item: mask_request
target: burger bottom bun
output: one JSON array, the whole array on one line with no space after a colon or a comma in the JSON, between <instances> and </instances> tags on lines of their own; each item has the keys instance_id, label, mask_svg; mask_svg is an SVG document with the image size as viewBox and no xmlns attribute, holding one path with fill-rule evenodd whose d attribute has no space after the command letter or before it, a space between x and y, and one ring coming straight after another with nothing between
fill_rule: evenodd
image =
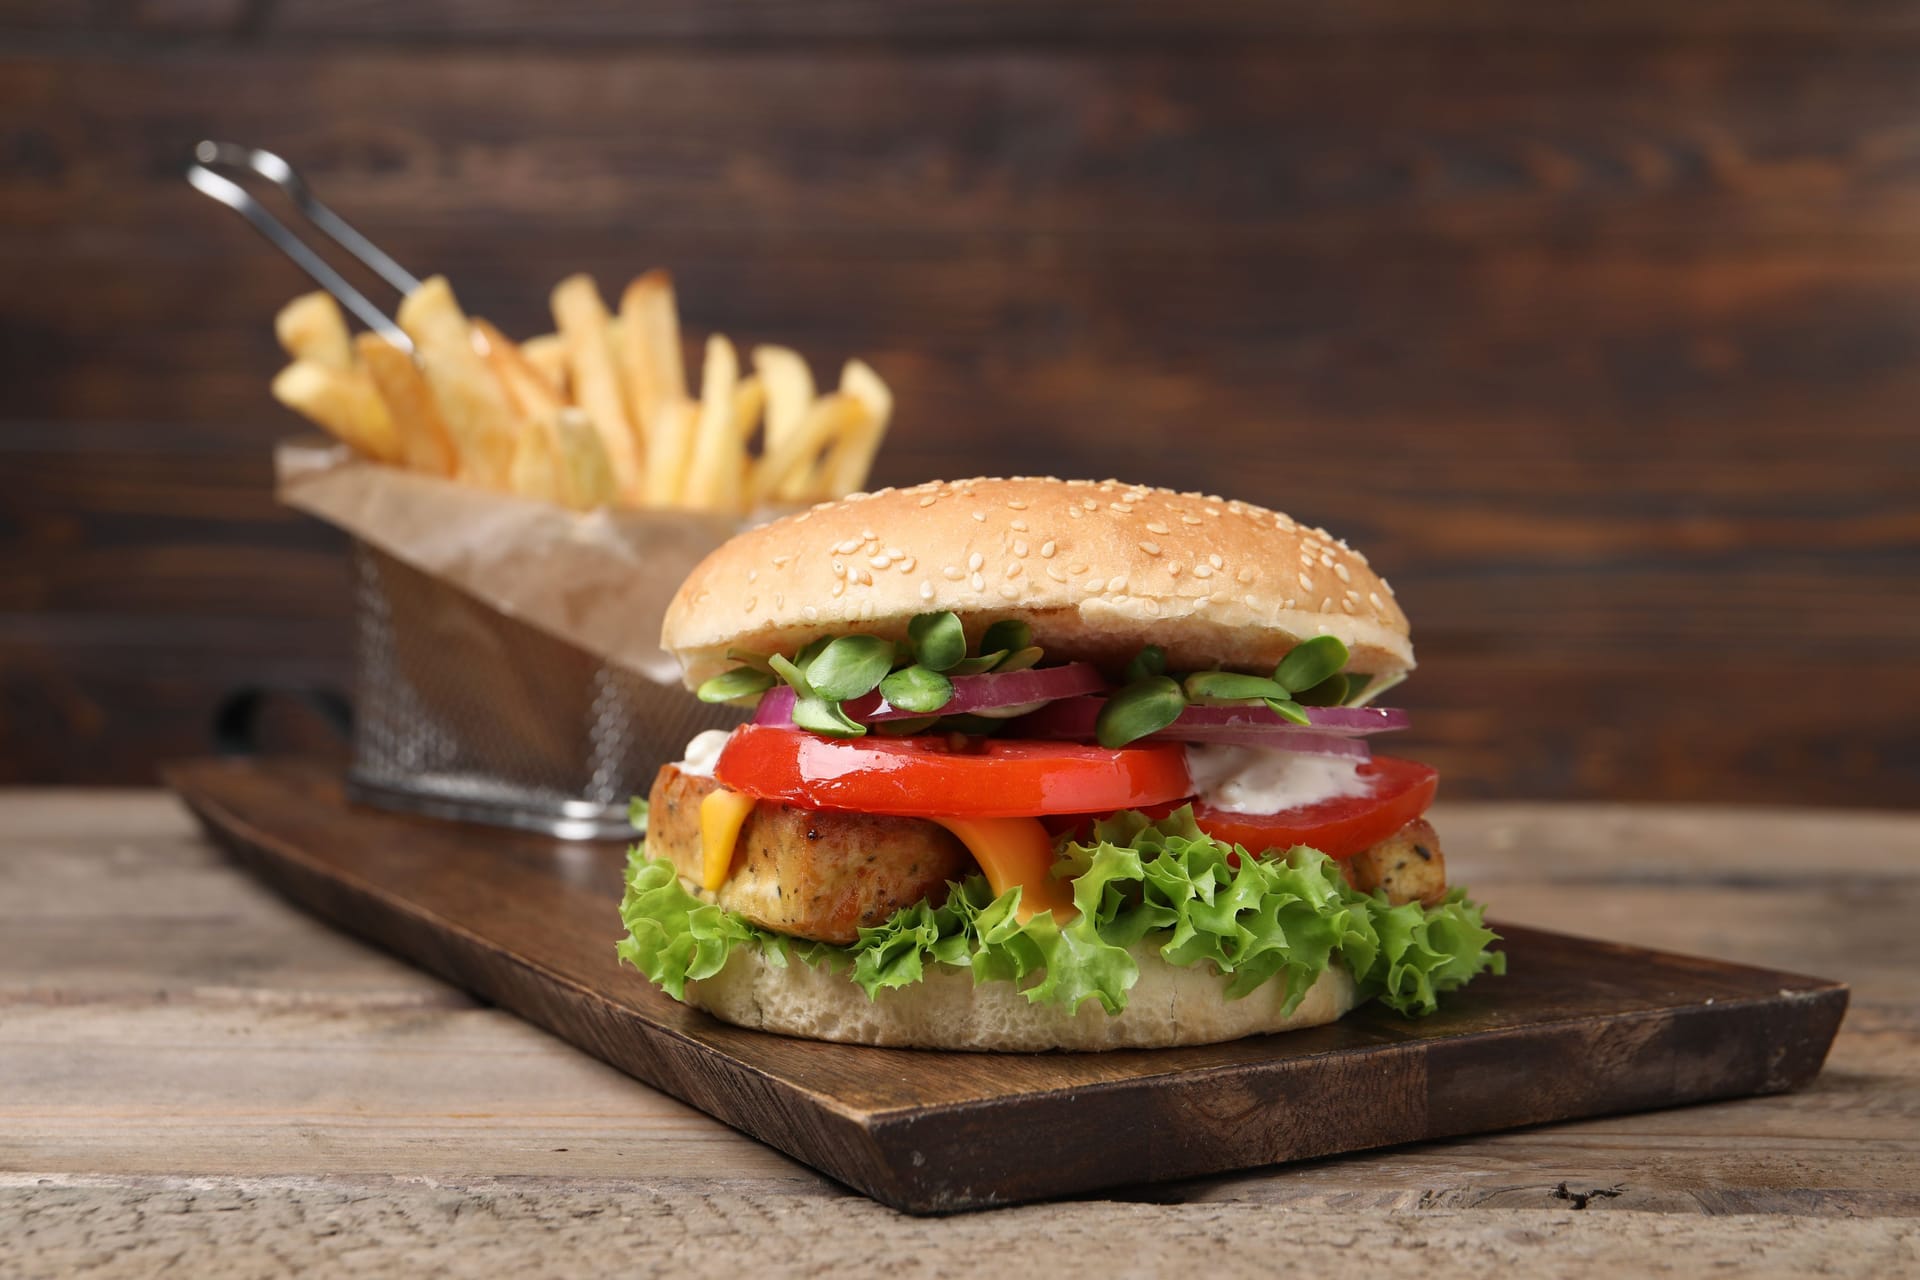
<instances>
[{"instance_id":1,"label":"burger bottom bun","mask_svg":"<svg viewBox=\"0 0 1920 1280\"><path fill-rule=\"evenodd\" d=\"M686 985L687 1002L728 1023L804 1038L879 1046L981 1051L1099 1050L1197 1045L1320 1025L1337 1020L1357 1003L1353 980L1337 963L1321 975L1291 1014L1285 1013L1284 983L1270 980L1239 1000L1225 998L1226 981L1208 963L1184 968L1168 964L1149 944L1138 944L1130 951L1140 968L1123 1013L1110 1017L1091 999L1076 1014L1058 1005L1030 1003L1011 982L993 981L976 986L969 971L931 964L923 981L905 988L881 990L873 1000L844 974L789 958L784 968L768 961L756 948L737 949L716 976Z\"/></svg>"}]
</instances>

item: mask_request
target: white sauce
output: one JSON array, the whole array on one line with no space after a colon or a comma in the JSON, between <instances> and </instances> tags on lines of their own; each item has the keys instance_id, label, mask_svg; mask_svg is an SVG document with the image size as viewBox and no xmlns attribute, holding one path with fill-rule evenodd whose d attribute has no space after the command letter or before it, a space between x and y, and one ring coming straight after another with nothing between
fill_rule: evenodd
<instances>
[{"instance_id":1,"label":"white sauce","mask_svg":"<svg viewBox=\"0 0 1920 1280\"><path fill-rule=\"evenodd\" d=\"M1340 797L1365 795L1372 784L1357 774L1361 761L1352 758L1317 756L1257 747L1216 745L1189 745L1186 749L1189 770L1198 798L1209 807L1229 812L1256 814L1273 813Z\"/></svg>"},{"instance_id":2,"label":"white sauce","mask_svg":"<svg viewBox=\"0 0 1920 1280\"><path fill-rule=\"evenodd\" d=\"M683 759L676 763L682 772L692 776L711 778L718 758L731 735L730 731L715 729L703 731L694 736L686 746Z\"/></svg>"}]
</instances>

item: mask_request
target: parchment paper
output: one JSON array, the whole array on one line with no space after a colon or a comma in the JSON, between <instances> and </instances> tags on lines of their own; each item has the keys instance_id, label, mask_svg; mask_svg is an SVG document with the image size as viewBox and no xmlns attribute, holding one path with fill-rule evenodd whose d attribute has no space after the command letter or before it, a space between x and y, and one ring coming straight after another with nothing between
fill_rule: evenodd
<instances>
[{"instance_id":1,"label":"parchment paper","mask_svg":"<svg viewBox=\"0 0 1920 1280\"><path fill-rule=\"evenodd\" d=\"M423 573L458 588L493 609L660 684L678 684L679 666L657 643L666 606L682 580L705 555L737 531L780 513L767 511L748 518L673 511L604 511L582 513L359 459L341 444L296 442L281 445L276 455L279 499L336 526Z\"/></svg>"}]
</instances>

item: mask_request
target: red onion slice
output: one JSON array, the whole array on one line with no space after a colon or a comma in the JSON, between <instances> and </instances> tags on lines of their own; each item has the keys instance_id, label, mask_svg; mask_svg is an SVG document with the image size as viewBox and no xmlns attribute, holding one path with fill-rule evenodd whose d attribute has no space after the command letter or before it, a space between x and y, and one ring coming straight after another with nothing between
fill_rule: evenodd
<instances>
[{"instance_id":1,"label":"red onion slice","mask_svg":"<svg viewBox=\"0 0 1920 1280\"><path fill-rule=\"evenodd\" d=\"M988 673L952 678L954 697L935 714L946 715L977 713L1086 695L1109 687L1096 668L1087 663L1071 663L1056 667L1034 668L1016 672ZM858 722L874 722L912 718L929 714L893 708L876 691L841 705L847 715ZM793 688L778 684L763 694L753 719L756 724L790 726L795 699Z\"/></svg>"},{"instance_id":2,"label":"red onion slice","mask_svg":"<svg viewBox=\"0 0 1920 1280\"><path fill-rule=\"evenodd\" d=\"M1264 706L1188 706L1170 727L1150 736L1155 740L1232 741L1242 745L1278 745L1267 741L1277 734L1339 740L1407 728L1411 719L1404 710L1372 707L1303 708L1311 724L1302 727L1281 717ZM1017 722L1024 736L1091 741L1103 700L1091 697L1077 697L1052 703Z\"/></svg>"},{"instance_id":3,"label":"red onion slice","mask_svg":"<svg viewBox=\"0 0 1920 1280\"><path fill-rule=\"evenodd\" d=\"M1371 758L1371 749L1363 739L1295 727L1291 732L1266 727L1254 728L1184 728L1176 726L1149 736L1141 741L1177 741L1194 744L1250 747L1304 754L1355 759L1365 761Z\"/></svg>"}]
</instances>

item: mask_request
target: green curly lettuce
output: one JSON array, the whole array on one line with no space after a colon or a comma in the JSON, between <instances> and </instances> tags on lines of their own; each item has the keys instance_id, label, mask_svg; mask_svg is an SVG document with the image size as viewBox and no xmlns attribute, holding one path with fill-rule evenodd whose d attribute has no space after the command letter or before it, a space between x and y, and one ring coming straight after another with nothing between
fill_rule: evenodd
<instances>
[{"instance_id":1,"label":"green curly lettuce","mask_svg":"<svg viewBox=\"0 0 1920 1280\"><path fill-rule=\"evenodd\" d=\"M1283 982L1289 1014L1336 959L1354 976L1360 995L1409 1016L1433 1013L1439 996L1483 972L1504 973L1505 955L1488 949L1499 938L1483 924L1483 910L1456 888L1438 906L1389 905L1383 893L1363 894L1347 883L1337 861L1302 845L1279 857L1256 857L1204 834L1186 807L1158 820L1127 811L1095 824L1089 841L1063 843L1053 873L1070 881L1078 914L1062 925L1047 911L1020 922L1018 887L996 897L980 875L951 884L945 902L907 906L845 946L792 939L767 931L687 890L668 860L648 858L642 845L632 850L621 914L630 935L618 944L618 955L679 1000L687 983L716 975L736 949L754 948L781 967L791 958L844 970L869 996L922 981L930 964L970 970L976 982L1011 981L1031 1000L1076 1008L1094 998L1109 1015L1122 1012L1139 970L1128 948L1147 941L1173 966L1209 964L1227 979L1226 997L1239 999L1269 981Z\"/></svg>"}]
</instances>

